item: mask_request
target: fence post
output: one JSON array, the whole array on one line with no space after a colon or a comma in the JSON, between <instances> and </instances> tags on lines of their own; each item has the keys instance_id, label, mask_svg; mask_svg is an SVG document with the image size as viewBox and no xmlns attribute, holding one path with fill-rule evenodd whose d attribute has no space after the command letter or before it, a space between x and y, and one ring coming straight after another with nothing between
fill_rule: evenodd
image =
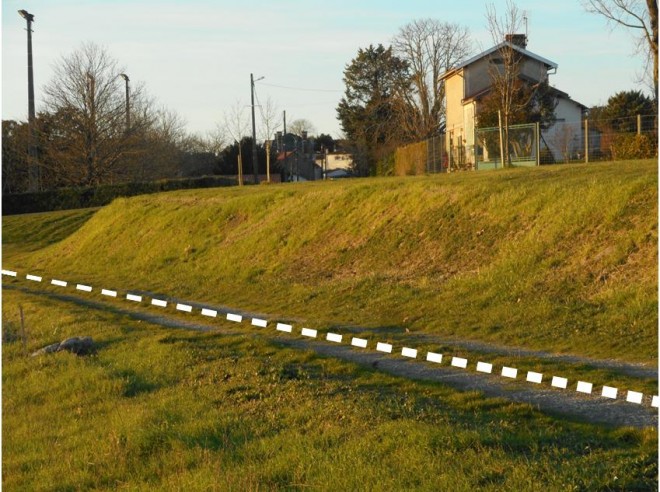
<instances>
[{"instance_id":1,"label":"fence post","mask_svg":"<svg viewBox=\"0 0 660 492\"><path fill-rule=\"evenodd\" d=\"M505 167L504 162L504 148L502 130L502 125L501 112L502 111L498 110L498 118L499 136L500 150L501 154L500 157L501 163L501 167L503 168Z\"/></svg>"},{"instance_id":2,"label":"fence post","mask_svg":"<svg viewBox=\"0 0 660 492\"><path fill-rule=\"evenodd\" d=\"M638 114L637 117L637 134L640 135L641 135L641 114Z\"/></svg>"},{"instance_id":3,"label":"fence post","mask_svg":"<svg viewBox=\"0 0 660 492\"><path fill-rule=\"evenodd\" d=\"M589 129L588 118L585 118L584 124L585 138L585 163L589 163Z\"/></svg>"},{"instance_id":4,"label":"fence post","mask_svg":"<svg viewBox=\"0 0 660 492\"><path fill-rule=\"evenodd\" d=\"M540 122L537 122L536 125L536 165L540 167Z\"/></svg>"}]
</instances>

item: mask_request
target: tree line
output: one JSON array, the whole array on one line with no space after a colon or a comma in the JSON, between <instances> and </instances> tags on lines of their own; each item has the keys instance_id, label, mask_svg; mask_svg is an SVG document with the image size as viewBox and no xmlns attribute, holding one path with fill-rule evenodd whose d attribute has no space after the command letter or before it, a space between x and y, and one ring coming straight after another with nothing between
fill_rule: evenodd
<instances>
[{"instance_id":1,"label":"tree line","mask_svg":"<svg viewBox=\"0 0 660 492\"><path fill-rule=\"evenodd\" d=\"M187 133L185 121L175 112L159 104L148 93L144 84L127 81L126 70L105 49L94 43L85 43L77 50L61 58L54 68L54 77L44 86L42 110L36 115L34 138L39 191L71 187L85 187L120 183L200 176L213 174L237 175L240 154L243 169L252 171L252 145L245 105L238 102L226 111L214 130L203 136ZM2 192L19 193L29 190L29 127L26 121L2 120ZM258 172L266 175L266 163L270 160L272 173L279 172L276 147L259 141L257 145ZM261 111L262 137L268 141L279 127L277 110L270 99ZM300 119L292 122L287 133L314 130L310 121Z\"/></svg>"}]
</instances>

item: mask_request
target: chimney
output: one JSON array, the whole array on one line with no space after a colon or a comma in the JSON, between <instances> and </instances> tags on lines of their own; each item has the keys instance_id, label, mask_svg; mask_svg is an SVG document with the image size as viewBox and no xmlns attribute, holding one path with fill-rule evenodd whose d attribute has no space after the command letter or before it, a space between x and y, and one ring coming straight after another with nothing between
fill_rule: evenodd
<instances>
[{"instance_id":1,"label":"chimney","mask_svg":"<svg viewBox=\"0 0 660 492\"><path fill-rule=\"evenodd\" d=\"M527 45L527 36L524 34L505 34L505 41L507 42L525 49Z\"/></svg>"}]
</instances>

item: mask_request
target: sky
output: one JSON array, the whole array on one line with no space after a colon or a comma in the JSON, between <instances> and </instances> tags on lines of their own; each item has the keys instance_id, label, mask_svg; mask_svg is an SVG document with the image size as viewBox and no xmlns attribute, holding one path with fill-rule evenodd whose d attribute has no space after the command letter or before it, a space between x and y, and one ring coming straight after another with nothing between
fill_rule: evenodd
<instances>
[{"instance_id":1,"label":"sky","mask_svg":"<svg viewBox=\"0 0 660 492\"><path fill-rule=\"evenodd\" d=\"M380 43L388 45L401 27L416 19L431 18L467 26L473 38L475 54L494 45L485 20L485 0L440 1L436 0L320 0L231 0L34 0L24 1L2 0L2 119L27 120L27 50L26 21L16 12L23 8L34 15L33 48L36 110L43 108L43 88L52 78L54 65L89 41L104 47L134 83L142 83L158 104L176 112L186 123L188 132L204 136L221 124L232 105L250 110L250 74L263 79L255 83L257 97L263 107L269 97L279 113L286 111L287 123L302 118L309 120L319 132L341 137L341 128L336 116L336 107L344 92L343 71L360 49ZM631 30L608 25L604 18L585 12L579 0L519 0L516 5L528 15L529 50L559 64L557 72L549 82L586 106L605 104L610 96L621 90L646 89L638 81L643 65L643 56L636 53L636 43ZM505 12L506 1L492 1L498 11Z\"/></svg>"}]
</instances>

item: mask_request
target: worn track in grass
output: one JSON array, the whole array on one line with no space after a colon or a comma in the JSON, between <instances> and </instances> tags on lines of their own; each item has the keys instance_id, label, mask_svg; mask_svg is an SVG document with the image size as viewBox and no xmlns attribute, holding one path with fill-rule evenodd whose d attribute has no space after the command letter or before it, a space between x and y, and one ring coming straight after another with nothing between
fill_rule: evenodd
<instances>
[{"instance_id":1,"label":"worn track in grass","mask_svg":"<svg viewBox=\"0 0 660 492\"><path fill-rule=\"evenodd\" d=\"M317 340L308 340L265 330L258 332L252 330L248 331L225 326L225 322L197 323L162 314L153 314L138 308L130 309L91 299L43 290L37 290L10 284L3 284L3 288L17 290L30 295L44 296L61 301L85 306L92 309L107 311L167 327L264 337L276 344L294 348L312 350L321 355L333 357L352 362L397 376L411 379L438 382L460 390L478 391L489 397L501 397L512 401L529 404L541 411L587 422L615 426L658 427L658 413L656 409L619 400L612 400L596 396L582 395L573 391L528 386L505 382L500 377L470 372L445 366L432 365L422 362L402 359L363 349L356 349L344 344L339 345ZM227 312L228 308L220 307L219 312ZM253 316L249 313L242 312L246 316Z\"/></svg>"}]
</instances>

